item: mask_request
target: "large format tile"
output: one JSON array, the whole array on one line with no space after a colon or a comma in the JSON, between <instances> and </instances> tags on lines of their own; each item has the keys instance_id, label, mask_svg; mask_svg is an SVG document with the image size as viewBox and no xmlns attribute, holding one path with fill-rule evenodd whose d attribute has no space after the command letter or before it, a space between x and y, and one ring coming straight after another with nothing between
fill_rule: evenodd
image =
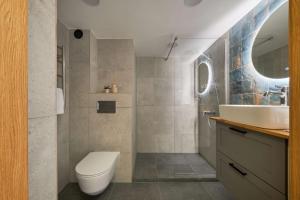
<instances>
[{"instance_id":1,"label":"large format tile","mask_svg":"<svg viewBox=\"0 0 300 200\"><path fill-rule=\"evenodd\" d=\"M202 182L201 184L205 191L210 195L213 200L231 200L235 199L233 197L225 188L220 182Z\"/></svg>"},{"instance_id":2,"label":"large format tile","mask_svg":"<svg viewBox=\"0 0 300 200\"><path fill-rule=\"evenodd\" d=\"M155 138L155 135L170 135L174 133L174 114L173 107L169 106L144 106L140 107L140 105L137 109L137 134L140 135L152 135L153 138ZM142 139L141 137L140 140Z\"/></svg>"},{"instance_id":3,"label":"large format tile","mask_svg":"<svg viewBox=\"0 0 300 200\"><path fill-rule=\"evenodd\" d=\"M88 30L81 30L83 31L83 35L81 39L80 40L75 38L74 35L74 30L70 30L70 36L69 34L70 42L70 53L69 51L70 56L70 60L71 68L74 63L87 63L89 66L90 60L90 31Z\"/></svg>"},{"instance_id":4,"label":"large format tile","mask_svg":"<svg viewBox=\"0 0 300 200\"><path fill-rule=\"evenodd\" d=\"M234 200L231 196L226 190L222 184L218 182L206 182L202 183L196 182L159 182L157 183L114 183L109 186L102 194L95 196L89 196L81 192L77 184L71 184L67 185L63 191L59 195L59 200Z\"/></svg>"},{"instance_id":5,"label":"large format tile","mask_svg":"<svg viewBox=\"0 0 300 200\"><path fill-rule=\"evenodd\" d=\"M152 78L154 77L155 65L155 58L151 57L137 57L136 60L136 69L137 77L142 78Z\"/></svg>"},{"instance_id":6,"label":"large format tile","mask_svg":"<svg viewBox=\"0 0 300 200\"><path fill-rule=\"evenodd\" d=\"M110 200L160 200L159 191L158 185L155 183L134 183L130 184L116 184L114 185L112 193L109 199Z\"/></svg>"},{"instance_id":7,"label":"large format tile","mask_svg":"<svg viewBox=\"0 0 300 200\"><path fill-rule=\"evenodd\" d=\"M43 117L56 114L56 65L57 67L56 58L56 25L57 21L56 14L56 0L42 1L29 0L29 40L28 44L29 52L28 86L29 94L28 98L29 102L29 118Z\"/></svg>"},{"instance_id":8,"label":"large format tile","mask_svg":"<svg viewBox=\"0 0 300 200\"><path fill-rule=\"evenodd\" d=\"M198 199L205 200L211 200L210 196L208 194L203 188L199 182L160 182L159 185L160 190L161 194L161 200L194 200Z\"/></svg>"},{"instance_id":9,"label":"large format tile","mask_svg":"<svg viewBox=\"0 0 300 200\"><path fill-rule=\"evenodd\" d=\"M173 106L174 104L174 86L173 81L167 78L155 78L154 81L154 105L159 106Z\"/></svg>"},{"instance_id":10,"label":"large format tile","mask_svg":"<svg viewBox=\"0 0 300 200\"><path fill-rule=\"evenodd\" d=\"M77 183L70 183L64 188L62 192L59 193L58 199L61 200L108 200L110 195L111 195L113 185L112 184L108 186L108 187L102 194L95 196L90 196L80 191L80 189Z\"/></svg>"},{"instance_id":11,"label":"large format tile","mask_svg":"<svg viewBox=\"0 0 300 200\"><path fill-rule=\"evenodd\" d=\"M197 106L195 105L183 105L181 106L175 106L174 111L174 120L175 120L174 124L174 128L175 134L195 134L195 130L197 130L198 117L197 116Z\"/></svg>"},{"instance_id":12,"label":"large format tile","mask_svg":"<svg viewBox=\"0 0 300 200\"><path fill-rule=\"evenodd\" d=\"M154 78L138 78L137 81L137 105L140 106L149 106L154 105Z\"/></svg>"},{"instance_id":13,"label":"large format tile","mask_svg":"<svg viewBox=\"0 0 300 200\"><path fill-rule=\"evenodd\" d=\"M129 39L99 39L97 40L98 44L98 63L101 68L106 69L120 70L125 69L133 69L135 64L134 49L133 40Z\"/></svg>"},{"instance_id":14,"label":"large format tile","mask_svg":"<svg viewBox=\"0 0 300 200\"><path fill-rule=\"evenodd\" d=\"M157 163L159 164L172 165L185 164L186 162L186 161L183 154L159 154L157 157Z\"/></svg>"},{"instance_id":15,"label":"large format tile","mask_svg":"<svg viewBox=\"0 0 300 200\"><path fill-rule=\"evenodd\" d=\"M134 180L139 182L144 181L179 181L216 181L216 177L215 170L198 154L162 154L160 153L152 154L146 153L148 154L139 153L136 160Z\"/></svg>"},{"instance_id":16,"label":"large format tile","mask_svg":"<svg viewBox=\"0 0 300 200\"><path fill-rule=\"evenodd\" d=\"M155 61L155 67L154 76L157 78L168 78L166 79L171 80L170 82L172 82L172 81L174 77L174 59L171 58L166 61L164 59L160 58L156 58Z\"/></svg>"},{"instance_id":17,"label":"large format tile","mask_svg":"<svg viewBox=\"0 0 300 200\"><path fill-rule=\"evenodd\" d=\"M196 153L199 151L198 148L198 136L195 134L184 134L180 133L182 134L175 134L175 152L178 153Z\"/></svg>"},{"instance_id":18,"label":"large format tile","mask_svg":"<svg viewBox=\"0 0 300 200\"><path fill-rule=\"evenodd\" d=\"M56 126L57 120L55 115L50 117L38 118L29 120L29 196L31 200L41 200L39 199L51 200L56 198L57 190L57 130Z\"/></svg>"}]
</instances>

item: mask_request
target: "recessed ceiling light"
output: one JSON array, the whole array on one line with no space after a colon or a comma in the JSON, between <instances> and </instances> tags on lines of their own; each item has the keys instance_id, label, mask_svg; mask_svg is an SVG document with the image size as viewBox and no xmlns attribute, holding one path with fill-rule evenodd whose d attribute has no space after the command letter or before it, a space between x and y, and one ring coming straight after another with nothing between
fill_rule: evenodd
<instances>
[{"instance_id":1,"label":"recessed ceiling light","mask_svg":"<svg viewBox=\"0 0 300 200\"><path fill-rule=\"evenodd\" d=\"M189 7L193 7L201 3L203 1L201 0L184 0L184 5Z\"/></svg>"},{"instance_id":2,"label":"recessed ceiling light","mask_svg":"<svg viewBox=\"0 0 300 200\"><path fill-rule=\"evenodd\" d=\"M81 0L84 2L88 5L92 6L96 6L99 5L100 1L101 0Z\"/></svg>"}]
</instances>

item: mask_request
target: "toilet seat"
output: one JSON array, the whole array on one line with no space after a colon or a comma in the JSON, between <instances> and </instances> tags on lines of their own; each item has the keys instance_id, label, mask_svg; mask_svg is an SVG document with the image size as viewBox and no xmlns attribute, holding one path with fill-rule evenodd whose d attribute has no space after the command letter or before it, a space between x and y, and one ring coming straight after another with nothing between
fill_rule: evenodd
<instances>
[{"instance_id":1,"label":"toilet seat","mask_svg":"<svg viewBox=\"0 0 300 200\"><path fill-rule=\"evenodd\" d=\"M109 171L112 167L113 166L115 161L119 154L118 152L90 152L86 157L77 164L75 170L77 174L83 177L92 177L99 176Z\"/></svg>"},{"instance_id":2,"label":"toilet seat","mask_svg":"<svg viewBox=\"0 0 300 200\"><path fill-rule=\"evenodd\" d=\"M118 152L92 152L87 155L76 165L75 170L77 179L81 190L85 193L89 195L97 195L104 191L107 187L111 181L113 177L115 171L117 159L120 153Z\"/></svg>"}]
</instances>

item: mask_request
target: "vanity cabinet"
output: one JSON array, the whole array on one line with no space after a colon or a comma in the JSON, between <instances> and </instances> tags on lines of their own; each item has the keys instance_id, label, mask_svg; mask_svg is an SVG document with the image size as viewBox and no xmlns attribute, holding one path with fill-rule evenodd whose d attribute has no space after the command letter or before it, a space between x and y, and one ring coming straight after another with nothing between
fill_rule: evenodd
<instances>
[{"instance_id":1,"label":"vanity cabinet","mask_svg":"<svg viewBox=\"0 0 300 200\"><path fill-rule=\"evenodd\" d=\"M220 123L217 123L217 177L233 194L238 199L245 200L249 199L268 200L286 199L287 189L287 140L264 134L247 130L240 127L236 127Z\"/></svg>"}]
</instances>

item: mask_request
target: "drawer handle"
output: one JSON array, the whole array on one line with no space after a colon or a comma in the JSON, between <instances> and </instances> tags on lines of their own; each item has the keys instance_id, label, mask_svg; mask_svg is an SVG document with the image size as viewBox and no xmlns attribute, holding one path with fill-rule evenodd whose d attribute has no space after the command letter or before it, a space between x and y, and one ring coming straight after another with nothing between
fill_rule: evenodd
<instances>
[{"instance_id":1,"label":"drawer handle","mask_svg":"<svg viewBox=\"0 0 300 200\"><path fill-rule=\"evenodd\" d=\"M248 174L244 172L237 168L233 163L229 163L230 168L231 167L243 176L246 176Z\"/></svg>"},{"instance_id":2,"label":"drawer handle","mask_svg":"<svg viewBox=\"0 0 300 200\"><path fill-rule=\"evenodd\" d=\"M229 127L229 129L242 134L246 134L247 132L248 131L242 130L241 130L231 127Z\"/></svg>"}]
</instances>

